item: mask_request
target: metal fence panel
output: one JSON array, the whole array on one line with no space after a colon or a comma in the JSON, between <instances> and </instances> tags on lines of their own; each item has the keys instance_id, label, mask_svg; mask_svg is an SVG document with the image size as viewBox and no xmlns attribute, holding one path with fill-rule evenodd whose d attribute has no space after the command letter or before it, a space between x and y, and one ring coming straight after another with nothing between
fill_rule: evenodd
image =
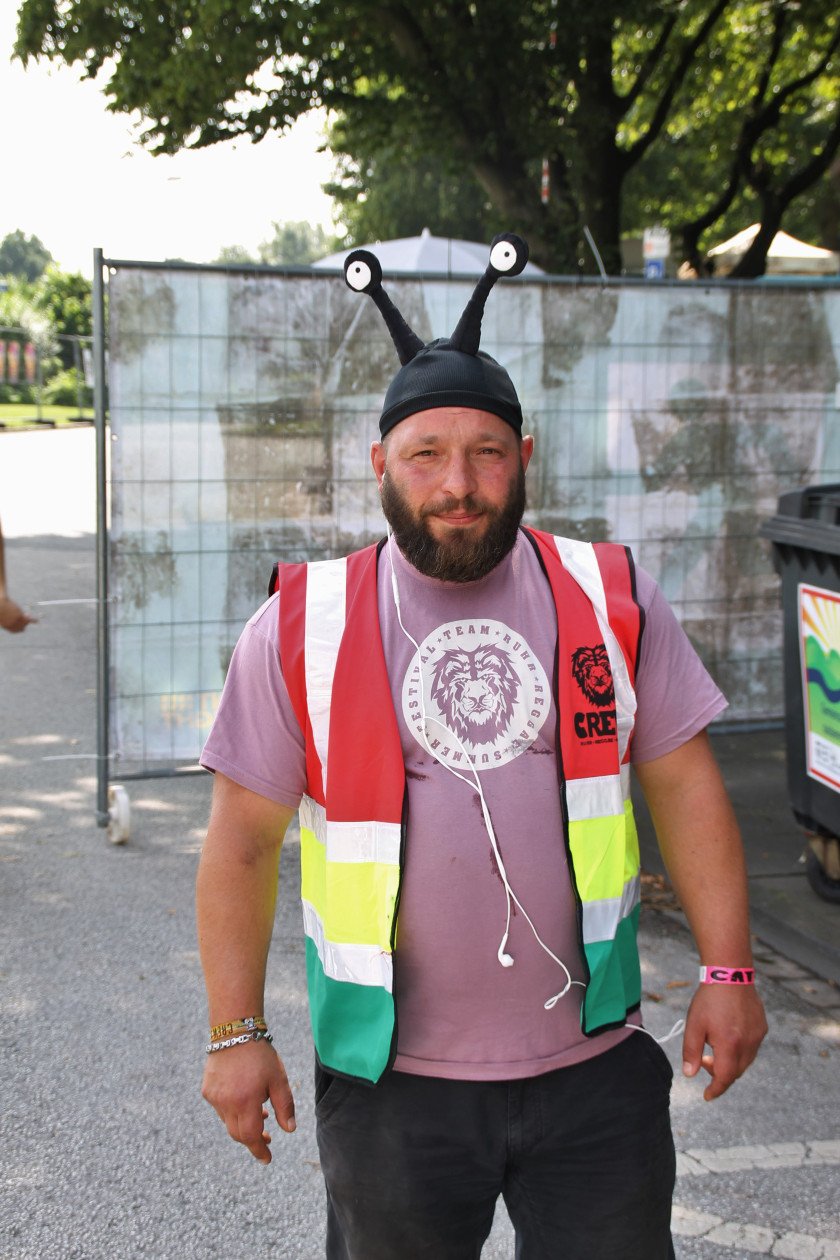
<instances>
[{"instance_id":1,"label":"metal fence panel","mask_svg":"<svg viewBox=\"0 0 840 1260\"><path fill-rule=\"evenodd\" d=\"M260 603L275 559L316 559L344 553L382 535L382 521L368 456L381 401L398 362L377 310L338 276L109 263L108 346L110 425L109 628L111 753L145 771L196 759L212 718L231 652L242 625ZM547 279L500 283L486 310L481 347L509 368L538 449L529 474L529 521L558 533L625 542L659 582L701 655L731 700L729 720L765 721L782 715L781 628L776 579L758 529L782 492L815 481L839 480L840 288L790 285L578 283ZM424 341L451 333L472 290L473 280L400 278L388 283L391 296Z\"/></svg>"}]
</instances>

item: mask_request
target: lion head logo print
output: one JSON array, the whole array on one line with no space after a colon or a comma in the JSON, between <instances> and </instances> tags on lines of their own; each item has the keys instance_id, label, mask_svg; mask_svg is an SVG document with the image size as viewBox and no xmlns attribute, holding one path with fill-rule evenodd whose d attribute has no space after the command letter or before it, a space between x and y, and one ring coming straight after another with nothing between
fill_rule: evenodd
<instances>
[{"instance_id":1,"label":"lion head logo print","mask_svg":"<svg viewBox=\"0 0 840 1260\"><path fill-rule=\"evenodd\" d=\"M551 709L551 687L542 664L525 637L500 620L489 618L465 618L438 624L419 645L404 674L402 693L402 715L419 748L453 770L471 765L477 772L502 767L520 756L536 741Z\"/></svg>"},{"instance_id":2,"label":"lion head logo print","mask_svg":"<svg viewBox=\"0 0 840 1260\"><path fill-rule=\"evenodd\" d=\"M494 644L482 644L473 650L451 649L444 652L433 668L431 694L450 728L460 739L468 741L473 747L494 742L507 730L519 692L519 681L507 652Z\"/></svg>"},{"instance_id":3,"label":"lion head logo print","mask_svg":"<svg viewBox=\"0 0 840 1260\"><path fill-rule=\"evenodd\" d=\"M599 708L613 707L615 702L612 677L608 655L604 644L600 643L592 647L580 647L572 654L572 670L575 680L588 700Z\"/></svg>"}]
</instances>

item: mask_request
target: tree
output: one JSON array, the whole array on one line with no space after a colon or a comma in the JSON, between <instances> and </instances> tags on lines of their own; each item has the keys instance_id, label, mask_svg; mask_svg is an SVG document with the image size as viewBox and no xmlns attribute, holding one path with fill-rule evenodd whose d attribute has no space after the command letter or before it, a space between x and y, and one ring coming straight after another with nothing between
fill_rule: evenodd
<instances>
[{"instance_id":1,"label":"tree","mask_svg":"<svg viewBox=\"0 0 840 1260\"><path fill-rule=\"evenodd\" d=\"M223 246L214 262L226 264L259 264L275 266L304 266L340 248L340 242L332 236L328 235L320 225L313 225L306 221L272 222L273 235L259 244L256 255L239 245Z\"/></svg>"},{"instance_id":2,"label":"tree","mask_svg":"<svg viewBox=\"0 0 840 1260\"><path fill-rule=\"evenodd\" d=\"M49 251L37 236L26 237L20 229L6 235L0 245L0 275L13 276L30 282L36 280L53 260Z\"/></svg>"},{"instance_id":3,"label":"tree","mask_svg":"<svg viewBox=\"0 0 840 1260\"><path fill-rule=\"evenodd\" d=\"M536 260L552 270L592 269L583 229L591 230L609 271L619 270L621 232L628 227L624 197L633 182L638 192L659 161L674 155L685 182L675 197L678 218L667 220L691 244L742 197L759 208L763 227L748 269L757 275L776 224L794 201L824 176L840 146L837 70L833 61L840 36L840 11L829 0L600 0L524 0L382 1L287 0L283 5L227 0L138 0L118 7L105 0L22 0L16 52L80 62L91 77L104 69L112 109L141 113L144 142L156 153L206 145L247 133L256 141L319 105L339 114L350 161L391 151L404 177L415 158L471 173L502 225L527 234ZM645 199L653 212L666 201L648 182ZM548 173L548 198L540 197L542 170Z\"/></svg>"},{"instance_id":4,"label":"tree","mask_svg":"<svg viewBox=\"0 0 840 1260\"><path fill-rule=\"evenodd\" d=\"M238 245L228 245L221 248L217 256L213 261L217 263L228 265L242 264L247 265L255 265L259 260L247 250L244 246Z\"/></svg>"},{"instance_id":5,"label":"tree","mask_svg":"<svg viewBox=\"0 0 840 1260\"><path fill-rule=\"evenodd\" d=\"M7 290L0 294L0 326L20 332L21 336L37 347L39 358L39 379L47 388L42 397L44 401L76 403L82 383L79 376L80 355L71 338L89 338L92 334L92 282L79 274L61 272L54 263L34 283L20 278L13 279ZM18 396L29 392L25 385L6 388Z\"/></svg>"},{"instance_id":6,"label":"tree","mask_svg":"<svg viewBox=\"0 0 840 1260\"><path fill-rule=\"evenodd\" d=\"M688 109L676 110L658 149L640 164L636 186L647 214L635 210L637 222L650 222L653 216L668 221L681 239L683 257L700 266L700 238L714 224L723 236L757 220L762 224L758 238L732 275L749 277L763 273L767 250L789 206L810 189L812 193L792 218L793 229L831 245L830 205L836 202L836 156L840 142L840 113L836 104L840 87L840 75L833 61L840 47L840 21L828 22L822 4L743 4L724 15L711 43L706 83L698 81ZM706 120L718 108L718 120L712 145L708 145ZM695 191L699 173L710 191L698 201ZM719 109L723 87L727 93L726 110Z\"/></svg>"},{"instance_id":7,"label":"tree","mask_svg":"<svg viewBox=\"0 0 840 1260\"><path fill-rule=\"evenodd\" d=\"M339 243L319 225L313 225L306 221L273 222L273 235L258 246L259 261L264 264L278 266L301 266L306 265L332 252L339 247Z\"/></svg>"},{"instance_id":8,"label":"tree","mask_svg":"<svg viewBox=\"0 0 840 1260\"><path fill-rule=\"evenodd\" d=\"M336 156L336 178L323 188L336 202L338 218L346 232L345 245L358 245L377 240L415 236L425 228L440 236L489 241L498 230L498 217L487 195L469 171L429 154L414 152L408 165L403 162L402 145L385 144L369 152L338 123L330 131L330 144Z\"/></svg>"},{"instance_id":9,"label":"tree","mask_svg":"<svg viewBox=\"0 0 840 1260\"><path fill-rule=\"evenodd\" d=\"M54 333L61 338L92 337L92 282L80 274L61 272L56 265L48 267L33 289L33 303L36 309L46 317ZM79 360L70 340L60 342L60 354L63 365L67 368L75 367Z\"/></svg>"}]
</instances>

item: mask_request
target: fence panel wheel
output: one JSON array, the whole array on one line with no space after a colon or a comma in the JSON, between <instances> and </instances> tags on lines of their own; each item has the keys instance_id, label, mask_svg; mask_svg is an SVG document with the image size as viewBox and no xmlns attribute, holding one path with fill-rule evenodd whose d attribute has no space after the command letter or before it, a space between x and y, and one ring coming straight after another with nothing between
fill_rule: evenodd
<instances>
[{"instance_id":1,"label":"fence panel wheel","mask_svg":"<svg viewBox=\"0 0 840 1260\"><path fill-rule=\"evenodd\" d=\"M114 844L123 844L128 840L130 833L130 804L128 795L123 785L115 784L108 787L108 840Z\"/></svg>"}]
</instances>

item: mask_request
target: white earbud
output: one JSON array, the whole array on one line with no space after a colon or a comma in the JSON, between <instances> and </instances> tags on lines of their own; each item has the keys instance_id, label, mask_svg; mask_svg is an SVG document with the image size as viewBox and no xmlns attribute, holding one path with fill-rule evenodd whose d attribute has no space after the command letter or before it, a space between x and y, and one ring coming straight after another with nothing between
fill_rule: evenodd
<instances>
[{"instance_id":1,"label":"white earbud","mask_svg":"<svg viewBox=\"0 0 840 1260\"><path fill-rule=\"evenodd\" d=\"M514 955L508 953L508 937L510 934L508 927L505 927L505 934L499 942L499 951L496 955L502 966L514 966Z\"/></svg>"},{"instance_id":2,"label":"white earbud","mask_svg":"<svg viewBox=\"0 0 840 1260\"><path fill-rule=\"evenodd\" d=\"M499 961L502 966L507 968L514 965L514 960L513 956L506 952L506 948L509 934L508 930L506 929L500 943L497 955Z\"/></svg>"}]
</instances>

